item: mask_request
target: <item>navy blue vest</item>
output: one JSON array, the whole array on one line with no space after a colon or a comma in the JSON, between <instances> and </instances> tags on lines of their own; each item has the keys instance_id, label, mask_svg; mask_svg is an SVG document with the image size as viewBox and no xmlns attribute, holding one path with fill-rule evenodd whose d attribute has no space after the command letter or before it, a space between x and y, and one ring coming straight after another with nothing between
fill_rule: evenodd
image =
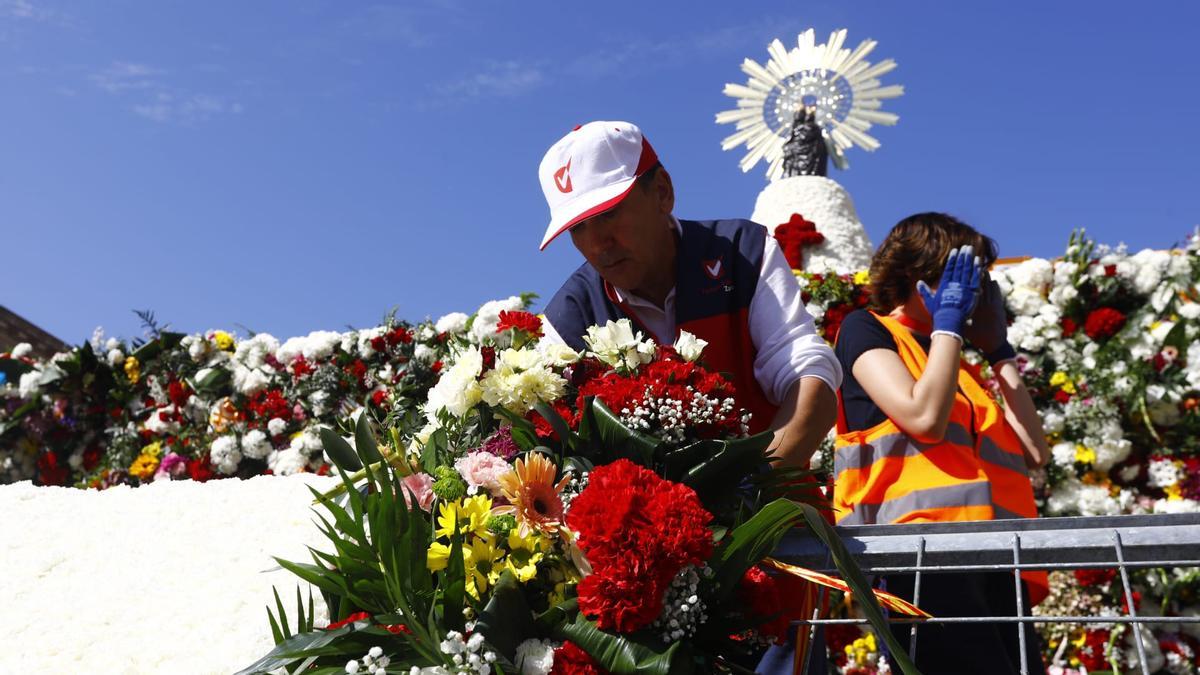
<instances>
[{"instance_id":1,"label":"navy blue vest","mask_svg":"<svg viewBox=\"0 0 1200 675\"><path fill-rule=\"evenodd\" d=\"M709 369L726 373L733 379L740 404L752 412L751 431L765 430L774 416L775 407L768 402L754 376L753 367L755 351L749 332L749 307L759 281L767 233L764 227L747 219L707 221L680 221L682 232L676 262L675 322L677 331L686 330L709 343L702 360ZM567 344L578 351L586 348L583 340L587 327L626 317L648 334L634 314L616 301L616 295L595 269L585 262L568 279L547 305L544 315Z\"/></svg>"}]
</instances>

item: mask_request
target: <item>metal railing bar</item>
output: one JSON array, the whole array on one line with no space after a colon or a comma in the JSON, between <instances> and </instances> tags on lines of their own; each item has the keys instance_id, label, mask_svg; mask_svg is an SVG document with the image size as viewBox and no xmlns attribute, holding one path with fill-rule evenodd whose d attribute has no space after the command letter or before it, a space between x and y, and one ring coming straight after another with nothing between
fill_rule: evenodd
<instances>
[{"instance_id":1,"label":"metal railing bar","mask_svg":"<svg viewBox=\"0 0 1200 675\"><path fill-rule=\"evenodd\" d=\"M921 568L923 572L938 573L972 571L1010 571L1016 568L1025 571L1041 570L1045 571L1062 570L1116 568L1118 563L1114 562L1062 563L1022 563L1019 567L1011 563L944 565L926 565ZM1151 561L1126 561L1125 565L1132 569L1166 567L1195 568L1200 566L1200 560L1168 560L1159 562ZM917 566L876 566L860 565L860 569L866 574L875 574L916 573ZM836 574L838 570L832 566L813 570L819 572Z\"/></svg>"},{"instance_id":2,"label":"metal railing bar","mask_svg":"<svg viewBox=\"0 0 1200 675\"><path fill-rule=\"evenodd\" d=\"M1017 616L1019 618L1024 616L1020 561L1020 533L1014 533L1012 544L1014 570L1013 570ZM1029 675L1029 669L1026 651L1026 642L1025 627L1024 623L1018 623L1017 626L1021 668L1022 675Z\"/></svg>"},{"instance_id":3,"label":"metal railing bar","mask_svg":"<svg viewBox=\"0 0 1200 675\"><path fill-rule=\"evenodd\" d=\"M914 582L914 589L913 604L919 607L922 575L922 564L924 556L925 546L925 539L922 535L918 540L916 567ZM913 625L910 630L910 639L909 652L910 660L914 663L916 662L917 640L919 625Z\"/></svg>"},{"instance_id":4,"label":"metal railing bar","mask_svg":"<svg viewBox=\"0 0 1200 675\"><path fill-rule=\"evenodd\" d=\"M1113 616L1109 617L1093 616L1027 616L1019 617L998 616L994 617L943 617L939 618L899 617L889 619L890 624L952 624L975 623L1024 623L1029 624L1052 623L1110 624L1173 624L1177 623L1200 624L1200 617L1143 617ZM867 624L868 620L864 618L850 619L820 619L809 621L798 620L794 623L803 624L815 623L820 625L841 624Z\"/></svg>"},{"instance_id":5,"label":"metal railing bar","mask_svg":"<svg viewBox=\"0 0 1200 675\"><path fill-rule=\"evenodd\" d=\"M1122 580L1128 613L1131 618L1137 618L1137 612L1133 596L1133 592L1124 558L1122 542L1120 532L1114 529L1111 534L1114 543L1114 547L1118 561L1118 567ZM1146 655L1141 630L1135 626L1134 631L1137 651L1143 675L1149 675Z\"/></svg>"}]
</instances>

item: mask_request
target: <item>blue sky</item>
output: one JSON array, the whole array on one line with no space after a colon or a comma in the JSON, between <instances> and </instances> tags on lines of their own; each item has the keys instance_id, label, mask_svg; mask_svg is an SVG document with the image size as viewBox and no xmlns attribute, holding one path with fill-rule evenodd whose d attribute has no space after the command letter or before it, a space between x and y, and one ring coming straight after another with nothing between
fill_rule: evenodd
<instances>
[{"instance_id":1,"label":"blue sky","mask_svg":"<svg viewBox=\"0 0 1200 675\"><path fill-rule=\"evenodd\" d=\"M1200 5L1189 2L1106 3L687 2L515 3L421 0L392 4L337 2L73 2L0 0L0 303L71 343L85 341L97 325L126 338L142 334L132 309L151 309L177 330L247 327L284 338L313 330L373 326L390 307L409 320L472 309L491 298L530 290L548 298L581 259L566 239L536 251L548 217L535 171L544 149L578 122L625 118L642 126L675 179L680 217L747 217L765 181L761 164L747 175L718 143L730 130L712 119L733 102L721 93L725 82L745 82L738 65L745 56L763 62L770 38L792 44L798 31L813 26L822 40L832 29L847 27L851 45L869 37L881 42L871 59L894 58L900 67L884 79L905 85L906 95L885 105L902 118L896 127L876 127L879 152L850 151L851 169L833 176L848 188L875 243L899 219L918 210L950 210L1000 240L1002 255L1057 255L1072 228L1086 227L1101 241L1140 247L1169 247L1200 222L1199 58L1194 45Z\"/></svg>"}]
</instances>

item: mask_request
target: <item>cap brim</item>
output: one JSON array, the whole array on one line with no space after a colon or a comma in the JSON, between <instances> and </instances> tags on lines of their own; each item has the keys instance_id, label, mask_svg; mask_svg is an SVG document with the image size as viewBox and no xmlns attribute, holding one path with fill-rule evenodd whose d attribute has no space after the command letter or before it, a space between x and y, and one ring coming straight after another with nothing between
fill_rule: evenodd
<instances>
[{"instance_id":1,"label":"cap brim","mask_svg":"<svg viewBox=\"0 0 1200 675\"><path fill-rule=\"evenodd\" d=\"M559 218L552 219L538 250L544 250L549 243L558 236L583 220L600 214L616 206L629 194L637 180L637 176L600 188L580 197L571 209L565 209Z\"/></svg>"}]
</instances>

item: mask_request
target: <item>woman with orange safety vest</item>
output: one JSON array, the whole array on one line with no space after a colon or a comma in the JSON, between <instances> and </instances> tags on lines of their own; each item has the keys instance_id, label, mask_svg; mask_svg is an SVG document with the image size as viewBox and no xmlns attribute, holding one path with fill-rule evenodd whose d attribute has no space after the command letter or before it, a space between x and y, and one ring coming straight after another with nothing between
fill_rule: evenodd
<instances>
[{"instance_id":1,"label":"woman with orange safety vest","mask_svg":"<svg viewBox=\"0 0 1200 675\"><path fill-rule=\"evenodd\" d=\"M870 271L873 311L858 310L844 318L835 350L844 371L835 444L834 514L838 525L963 521L1037 517L1028 470L1045 464L1048 449L1040 419L1020 376L1012 346L1007 341L1007 320L999 288L986 272L997 256L996 242L951 216L924 212L905 219L893 228L874 256ZM922 673L1020 673L1020 651L1016 624L930 624L920 628L915 662ZM925 575L919 606L936 617L1016 615L1012 574L999 572ZM979 350L990 364L1003 401L999 403L961 354L965 342ZM886 577L887 590L912 600L913 580L910 574ZM1040 652L1034 631L1026 630L1025 641L1030 672L1041 672ZM1036 602L1045 596L1045 574L1026 575L1026 594ZM909 626L896 624L893 629L902 644L909 645Z\"/></svg>"}]
</instances>

